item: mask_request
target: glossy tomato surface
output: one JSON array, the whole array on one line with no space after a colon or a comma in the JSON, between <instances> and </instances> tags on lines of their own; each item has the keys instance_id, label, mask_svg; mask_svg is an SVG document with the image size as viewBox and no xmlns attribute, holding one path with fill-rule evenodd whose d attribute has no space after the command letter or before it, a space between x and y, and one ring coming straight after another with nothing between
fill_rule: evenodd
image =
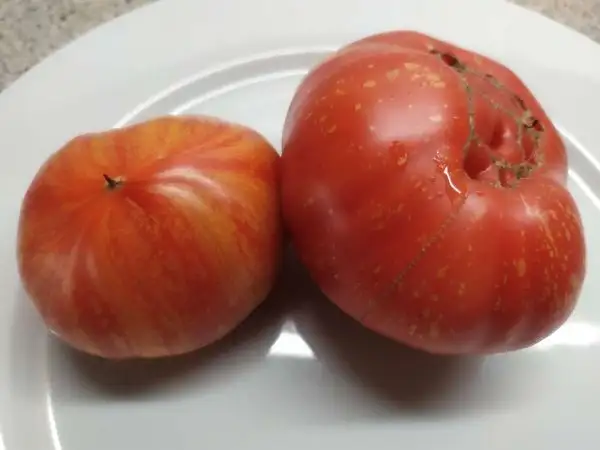
<instances>
[{"instance_id":1,"label":"glossy tomato surface","mask_svg":"<svg viewBox=\"0 0 600 450\"><path fill-rule=\"evenodd\" d=\"M493 60L420 33L401 31L372 36L344 47L310 72L298 89L289 110L284 129L282 165L282 196L284 215L298 253L325 294L344 311L373 330L414 347L435 353L486 353L513 350L532 345L556 330L568 317L575 306L585 273L585 250L582 226L576 204L565 186L568 168L565 148L558 133L537 100L513 72Z\"/></svg>"},{"instance_id":2,"label":"glossy tomato surface","mask_svg":"<svg viewBox=\"0 0 600 450\"><path fill-rule=\"evenodd\" d=\"M222 337L244 319L269 293L278 270L281 239L278 185L279 156L263 137L250 129L211 118L165 117L122 129L83 135L72 140L50 158L37 174L23 200L18 237L18 265L25 288L50 329L67 343L86 352L110 358L153 357L184 353L204 346Z\"/></svg>"}]
</instances>

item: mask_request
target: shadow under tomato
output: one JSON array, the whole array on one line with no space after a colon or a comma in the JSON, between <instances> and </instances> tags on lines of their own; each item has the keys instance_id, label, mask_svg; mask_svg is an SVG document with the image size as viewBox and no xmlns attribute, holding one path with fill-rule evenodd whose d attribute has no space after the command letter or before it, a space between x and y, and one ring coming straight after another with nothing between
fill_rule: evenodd
<instances>
[{"instance_id":1,"label":"shadow under tomato","mask_svg":"<svg viewBox=\"0 0 600 450\"><path fill-rule=\"evenodd\" d=\"M468 384L478 377L484 358L478 357L445 356L433 355L404 346L369 330L344 313L322 294L303 269L296 267L297 276L304 277L304 303L294 314L294 321L298 332L311 348L317 358L336 376L348 379L376 401L383 402L389 408L414 412L440 412L455 408L460 399L468 400Z\"/></svg>"},{"instance_id":2,"label":"shadow under tomato","mask_svg":"<svg viewBox=\"0 0 600 450\"><path fill-rule=\"evenodd\" d=\"M57 339L49 339L49 367L51 382L55 394L63 400L73 399L80 396L99 396L130 397L140 395L162 395L167 392L201 388L210 386L212 381L222 382L226 378L243 372L246 368L263 360L279 334L285 319L293 305L286 289L287 283L284 270L267 299L243 322L234 330L219 341L197 351L179 356L157 359L143 359L116 361L108 360L82 353L64 344Z\"/></svg>"}]
</instances>

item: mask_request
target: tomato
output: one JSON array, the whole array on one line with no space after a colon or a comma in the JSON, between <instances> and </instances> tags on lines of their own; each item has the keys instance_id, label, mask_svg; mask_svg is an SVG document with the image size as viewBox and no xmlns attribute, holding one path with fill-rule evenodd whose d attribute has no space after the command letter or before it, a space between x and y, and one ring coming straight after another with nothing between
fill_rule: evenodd
<instances>
[{"instance_id":1,"label":"tomato","mask_svg":"<svg viewBox=\"0 0 600 450\"><path fill-rule=\"evenodd\" d=\"M45 163L36 175L23 200L18 231L18 267L25 288L49 329L68 344L82 351L107 358L160 357L190 352L218 340L234 328L260 304L270 291L278 271L281 248L281 218L279 208L279 156L267 141L256 132L242 126L204 117L163 117L121 129L82 135L71 140Z\"/></svg>"},{"instance_id":2,"label":"tomato","mask_svg":"<svg viewBox=\"0 0 600 450\"><path fill-rule=\"evenodd\" d=\"M568 165L565 148L556 129L533 94L511 70L488 58L417 32L399 31L371 36L345 46L308 73L295 94L284 127L282 166L282 197L284 217L299 256L324 293L345 312L371 329L395 340L431 353L456 354L504 352L531 346L557 329L572 314L585 276L585 241L578 209L566 187Z\"/></svg>"}]
</instances>

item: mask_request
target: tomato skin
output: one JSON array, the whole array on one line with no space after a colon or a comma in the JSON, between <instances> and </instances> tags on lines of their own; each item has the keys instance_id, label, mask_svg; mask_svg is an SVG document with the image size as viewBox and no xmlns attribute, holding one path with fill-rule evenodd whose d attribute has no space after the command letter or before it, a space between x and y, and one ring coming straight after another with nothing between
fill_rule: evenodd
<instances>
[{"instance_id":1,"label":"tomato skin","mask_svg":"<svg viewBox=\"0 0 600 450\"><path fill-rule=\"evenodd\" d=\"M578 210L566 187L568 165L565 148L553 124L531 92L509 69L490 59L417 32L400 31L371 36L341 49L309 73L295 94L285 122L282 161L282 200L284 218L299 256L324 293L345 312L373 330L405 344L430 352L449 354L502 352L531 346L557 329L570 315L576 303L586 271L584 234Z\"/></svg>"},{"instance_id":2,"label":"tomato skin","mask_svg":"<svg viewBox=\"0 0 600 450\"><path fill-rule=\"evenodd\" d=\"M159 357L185 353L206 346L227 334L259 305L270 291L278 271L281 248L281 221L279 207L279 156L263 137L248 128L205 117L164 117L122 129L78 136L55 153L38 172L24 198L20 217L17 250L19 271L25 288L50 330L67 343L80 350L107 358ZM111 190L103 178L103 174L122 183Z\"/></svg>"}]
</instances>

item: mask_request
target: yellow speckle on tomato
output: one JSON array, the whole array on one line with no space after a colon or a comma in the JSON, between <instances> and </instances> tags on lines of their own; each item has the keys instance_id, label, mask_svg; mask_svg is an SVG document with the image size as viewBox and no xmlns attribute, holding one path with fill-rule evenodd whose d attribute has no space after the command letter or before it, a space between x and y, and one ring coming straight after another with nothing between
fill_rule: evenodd
<instances>
[{"instance_id":1,"label":"yellow speckle on tomato","mask_svg":"<svg viewBox=\"0 0 600 450\"><path fill-rule=\"evenodd\" d=\"M394 69L387 72L386 73L386 78L390 81L391 81L395 80L398 76L400 72L400 70L398 69Z\"/></svg>"},{"instance_id":2,"label":"yellow speckle on tomato","mask_svg":"<svg viewBox=\"0 0 600 450\"><path fill-rule=\"evenodd\" d=\"M375 87L377 83L376 82L375 80L368 80L364 82L363 85L364 88L371 88Z\"/></svg>"},{"instance_id":3,"label":"yellow speckle on tomato","mask_svg":"<svg viewBox=\"0 0 600 450\"><path fill-rule=\"evenodd\" d=\"M516 262L517 273L519 277L523 277L525 275L526 271L526 262L521 258Z\"/></svg>"},{"instance_id":4,"label":"yellow speckle on tomato","mask_svg":"<svg viewBox=\"0 0 600 450\"><path fill-rule=\"evenodd\" d=\"M448 266L445 266L441 268L437 271L437 276L438 278L442 278L446 276L446 273L448 269Z\"/></svg>"}]
</instances>

